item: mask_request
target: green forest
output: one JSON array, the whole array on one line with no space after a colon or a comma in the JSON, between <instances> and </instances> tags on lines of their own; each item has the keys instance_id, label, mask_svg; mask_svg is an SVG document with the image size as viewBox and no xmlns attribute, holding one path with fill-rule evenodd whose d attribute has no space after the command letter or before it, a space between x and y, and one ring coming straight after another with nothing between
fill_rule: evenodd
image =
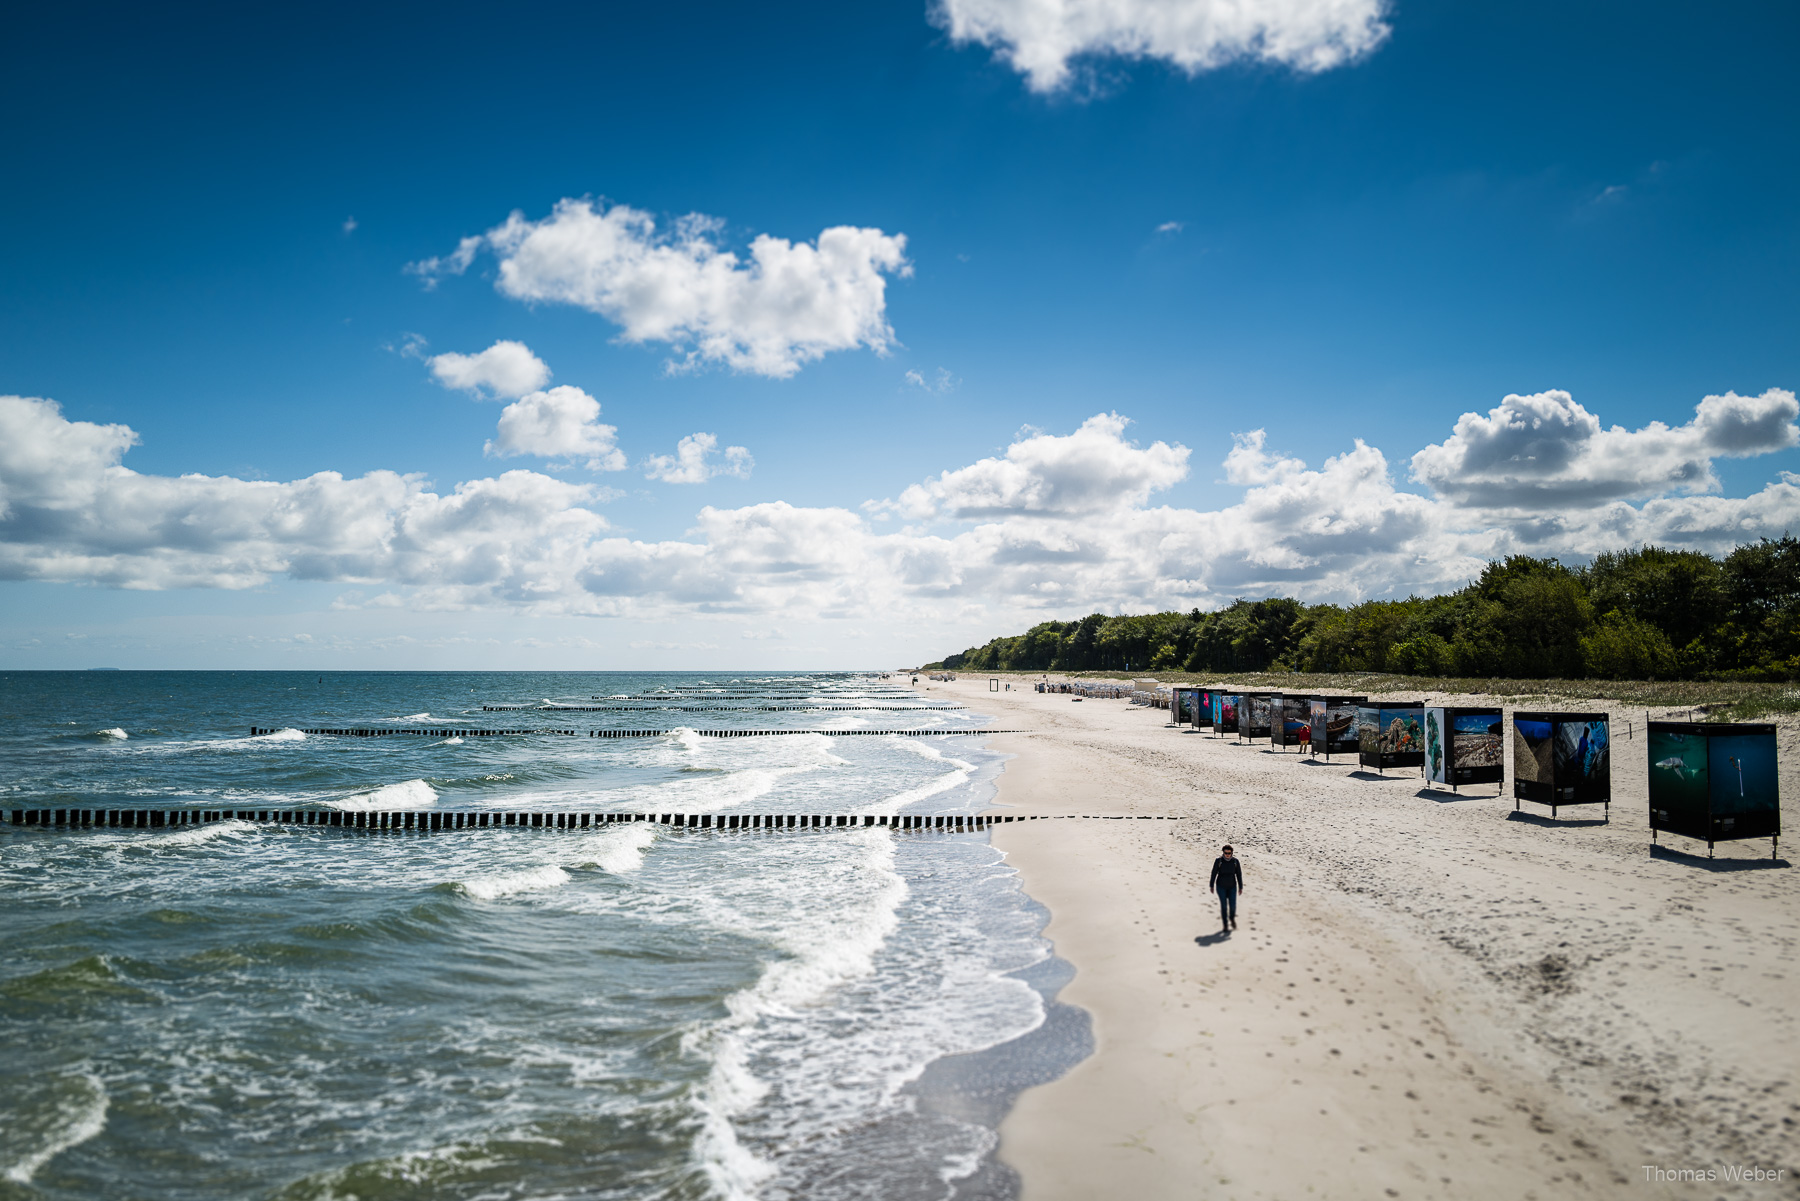
<instances>
[{"instance_id":1,"label":"green forest","mask_svg":"<svg viewBox=\"0 0 1800 1201\"><path fill-rule=\"evenodd\" d=\"M1800 676L1800 540L1786 536L1739 546L1720 559L1701 552L1650 547L1601 554L1585 566L1569 567L1555 559L1515 556L1489 563L1478 579L1454 593L1351 605L1305 604L1290 597L1237 601L1222 610L1125 616L1096 615L1043 623L1020 635L998 638L928 666L950 670L1208 672L1378 672L1434 677L1782 681Z\"/></svg>"}]
</instances>

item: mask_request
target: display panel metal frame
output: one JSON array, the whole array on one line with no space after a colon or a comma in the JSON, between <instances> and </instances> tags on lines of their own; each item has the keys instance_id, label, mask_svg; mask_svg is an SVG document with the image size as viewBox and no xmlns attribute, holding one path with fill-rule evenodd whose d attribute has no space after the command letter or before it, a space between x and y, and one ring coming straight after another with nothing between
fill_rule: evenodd
<instances>
[{"instance_id":1,"label":"display panel metal frame","mask_svg":"<svg viewBox=\"0 0 1800 1201\"><path fill-rule=\"evenodd\" d=\"M1774 724L1759 723L1651 722L1647 724L1646 750L1649 780L1649 822L1654 846L1662 832L1706 841L1710 859L1716 842L1771 837L1773 857L1777 857L1780 833L1779 768Z\"/></svg>"}]
</instances>

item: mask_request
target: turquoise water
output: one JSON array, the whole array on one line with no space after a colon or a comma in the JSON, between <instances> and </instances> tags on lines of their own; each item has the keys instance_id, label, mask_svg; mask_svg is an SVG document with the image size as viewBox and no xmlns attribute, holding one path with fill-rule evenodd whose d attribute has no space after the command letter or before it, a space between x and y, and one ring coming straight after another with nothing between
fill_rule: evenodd
<instances>
[{"instance_id":1,"label":"turquoise water","mask_svg":"<svg viewBox=\"0 0 1800 1201\"><path fill-rule=\"evenodd\" d=\"M227 823L174 829L0 832L0 1197L287 1198L900 1198L1005 1193L1009 1178L991 1164L993 1108L931 1104L928 1064L1004 1045L1043 1024L1041 916L983 834L898 836L879 829L727 834L639 824L588 832L494 829L411 835ZM951 813L985 808L1002 758L974 738L699 738L683 727L963 729L985 719L956 709L866 707L927 704L877 678L841 675L126 673L12 673L0 677L0 807L535 810L726 813ZM341 738L298 735L301 726L668 727L658 738ZM546 701L642 711L483 713L480 706ZM811 702L865 707L808 713L777 707Z\"/></svg>"}]
</instances>

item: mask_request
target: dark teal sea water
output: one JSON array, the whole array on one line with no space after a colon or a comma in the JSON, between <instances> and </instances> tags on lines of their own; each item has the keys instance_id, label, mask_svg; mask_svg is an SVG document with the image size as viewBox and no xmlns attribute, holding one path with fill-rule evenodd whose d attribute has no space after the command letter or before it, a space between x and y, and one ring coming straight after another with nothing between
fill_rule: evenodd
<instances>
[{"instance_id":1,"label":"dark teal sea water","mask_svg":"<svg viewBox=\"0 0 1800 1201\"><path fill-rule=\"evenodd\" d=\"M990 1163L994 1105L933 1104L929 1082L1042 1025L1046 1002L1025 980L1046 964L1040 917L984 835L897 836L879 829L729 834L638 825L588 832L499 829L409 835L228 823L179 829L60 831L0 827L0 1198L902 1198L1005 1193L1008 1178ZM0 807L404 808L745 813L957 812L984 807L1001 760L976 738L701 738L677 727L965 728L982 717L950 710L793 712L762 705L925 705L880 678L837 675L124 673L0 674ZM301 737L297 727L381 725L678 729L658 739ZM595 703L598 696L648 712L483 714L482 704Z\"/></svg>"}]
</instances>

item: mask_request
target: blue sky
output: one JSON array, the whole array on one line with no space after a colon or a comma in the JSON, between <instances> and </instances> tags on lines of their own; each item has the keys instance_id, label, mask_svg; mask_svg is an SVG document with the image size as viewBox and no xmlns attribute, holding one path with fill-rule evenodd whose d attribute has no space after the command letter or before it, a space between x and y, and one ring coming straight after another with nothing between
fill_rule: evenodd
<instances>
[{"instance_id":1,"label":"blue sky","mask_svg":"<svg viewBox=\"0 0 1800 1201\"><path fill-rule=\"evenodd\" d=\"M1215 604L1269 592L1339 600L1456 586L1490 553L1582 554L1640 540L1714 548L1800 526L1795 407L1800 123L1788 78L1800 17L1776 5L1470 5L1253 0L1248 37L1223 33L1210 0L1108 5L1120 27L1067 0L1061 27L1033 25L1012 0L642 11L609 6L42 10L24 14L0 51L9 180L0 200L13 235L0 268L0 393L17 397L0 452L0 660L11 666L827 666L915 662L1045 617ZM488 240L461 274L408 270L521 216L549 248L559 202L654 223L632 247L686 322L666 337L614 260L577 262L611 299L572 300L559 266L518 267L520 241ZM837 227L856 229L889 265L777 286L746 265L760 235L807 255ZM444 387L434 356L475 353L516 341L551 373L529 399ZM710 479L676 483L654 462L697 433L716 440ZM419 480L332 497L275 489L323 472ZM506 519L417 506L484 479ZM712 276L670 236L696 213ZM741 348L750 327L775 340L777 371ZM543 454L576 423L581 455Z\"/></svg>"}]
</instances>

